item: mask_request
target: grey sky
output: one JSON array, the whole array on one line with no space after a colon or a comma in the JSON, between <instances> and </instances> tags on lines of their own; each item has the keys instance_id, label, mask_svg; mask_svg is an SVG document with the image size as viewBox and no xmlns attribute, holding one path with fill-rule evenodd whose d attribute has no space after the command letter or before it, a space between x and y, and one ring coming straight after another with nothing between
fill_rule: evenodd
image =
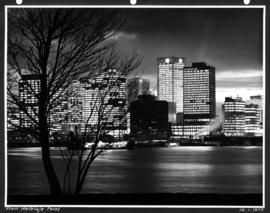
<instances>
[{"instance_id":1,"label":"grey sky","mask_svg":"<svg viewBox=\"0 0 270 213\"><path fill-rule=\"evenodd\" d=\"M123 54L131 54L134 50L143 56L144 60L138 72L144 71L144 77L151 79L151 87L155 89L157 68L156 58L166 56L179 56L186 57L186 64L190 66L192 62L200 61L204 61L209 64L216 67L217 97L217 101L223 101L225 96L234 96L238 95L243 96L246 100L249 95L262 94L262 30L263 21L262 16L263 12L262 9L238 9L234 8L226 9L185 9L181 8L173 9L147 9L138 8L134 9L118 9L126 15L127 20L120 33L116 38L119 43L119 47Z\"/></svg>"}]
</instances>

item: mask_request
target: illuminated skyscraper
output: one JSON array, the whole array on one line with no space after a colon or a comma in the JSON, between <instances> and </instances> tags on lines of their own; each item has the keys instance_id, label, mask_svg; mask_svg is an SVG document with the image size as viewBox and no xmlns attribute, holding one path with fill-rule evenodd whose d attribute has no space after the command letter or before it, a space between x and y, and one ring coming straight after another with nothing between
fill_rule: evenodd
<instances>
[{"instance_id":1,"label":"illuminated skyscraper","mask_svg":"<svg viewBox=\"0 0 270 213\"><path fill-rule=\"evenodd\" d=\"M158 99L161 100L165 100L169 102L175 102L176 104L176 112L179 113L183 113L183 74L184 62L184 58L180 57L163 57L157 59L158 67L157 88L158 86L157 91Z\"/></svg>"},{"instance_id":2,"label":"illuminated skyscraper","mask_svg":"<svg viewBox=\"0 0 270 213\"><path fill-rule=\"evenodd\" d=\"M126 114L127 110L126 95L126 78L120 74L116 69L110 69L109 71L102 74L94 78L90 79L84 79L81 81L82 85L83 107L82 117L84 124L91 125L97 125L98 123L108 130L107 132L112 135L117 137L124 134L127 128L127 123Z\"/></svg>"},{"instance_id":3,"label":"illuminated skyscraper","mask_svg":"<svg viewBox=\"0 0 270 213\"><path fill-rule=\"evenodd\" d=\"M194 119L197 121L204 121L208 122L212 119L215 118L216 112L215 89L215 68L211 66L208 66L204 63L192 63L192 67L185 67L184 70L184 118L185 122L191 121Z\"/></svg>"},{"instance_id":4,"label":"illuminated skyscraper","mask_svg":"<svg viewBox=\"0 0 270 213\"><path fill-rule=\"evenodd\" d=\"M202 62L198 63L192 63L192 67L185 67L184 70L184 125L189 125L195 129L190 132L196 132L201 130L202 126L208 125L211 121L211 120L215 118L216 114L215 84L215 67L209 66Z\"/></svg>"},{"instance_id":5,"label":"illuminated skyscraper","mask_svg":"<svg viewBox=\"0 0 270 213\"><path fill-rule=\"evenodd\" d=\"M22 112L20 112L20 125L27 128L35 127L37 124L32 120L39 120L37 119L38 111L38 101L37 97L39 93L40 89L40 81L39 76L35 75L27 74L21 76L21 78L19 82L19 100L25 105L27 112L27 114Z\"/></svg>"},{"instance_id":6,"label":"illuminated skyscraper","mask_svg":"<svg viewBox=\"0 0 270 213\"><path fill-rule=\"evenodd\" d=\"M241 99L243 98L238 97L235 99L228 97L225 98L224 107L224 118L223 131L226 136L244 136L245 134L245 102Z\"/></svg>"},{"instance_id":7,"label":"illuminated skyscraper","mask_svg":"<svg viewBox=\"0 0 270 213\"><path fill-rule=\"evenodd\" d=\"M255 135L256 132L259 128L260 130L260 112L259 105L253 104L246 104L245 107L245 131L246 135L251 135L251 136Z\"/></svg>"},{"instance_id":8,"label":"illuminated skyscraper","mask_svg":"<svg viewBox=\"0 0 270 213\"><path fill-rule=\"evenodd\" d=\"M67 89L64 92L61 88L54 96L58 97L55 101L55 106L50 114L50 117L52 132L59 131L65 129L70 129L67 131L71 131L80 127L82 122L82 113L83 109L82 102L82 85L81 85L79 80L73 80Z\"/></svg>"},{"instance_id":9,"label":"illuminated skyscraper","mask_svg":"<svg viewBox=\"0 0 270 213\"><path fill-rule=\"evenodd\" d=\"M183 136L186 137L191 136L206 135L210 134L211 129L210 126L211 121L215 118L216 114L215 86L215 67L209 66L202 62L198 63L192 63L192 66L188 67L184 67L183 76L183 113L177 113L177 124L172 126L172 132L175 138Z\"/></svg>"}]
</instances>

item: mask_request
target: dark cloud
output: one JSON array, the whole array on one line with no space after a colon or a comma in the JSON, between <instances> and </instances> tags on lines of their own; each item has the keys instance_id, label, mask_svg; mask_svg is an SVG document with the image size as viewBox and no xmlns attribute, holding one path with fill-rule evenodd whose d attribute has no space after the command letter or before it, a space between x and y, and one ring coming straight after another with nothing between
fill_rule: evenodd
<instances>
[{"instance_id":1,"label":"dark cloud","mask_svg":"<svg viewBox=\"0 0 270 213\"><path fill-rule=\"evenodd\" d=\"M118 9L126 15L127 20L122 29L123 35L136 35L119 39L119 46L123 53L126 54L135 50L144 57L144 61L142 65L139 69L143 69L148 76L152 76L152 79L156 77L157 67L156 58L163 56L181 56L187 58L186 64L189 65L193 62L198 61L204 61L216 67L216 73L226 70L235 70L235 72L242 72L247 69L261 71L262 67L262 9L258 8L246 9L241 8L219 9L185 9L181 8L173 9L148 9L136 8L134 9ZM228 83L228 86L239 86L238 81ZM261 80L256 83L250 82L252 84L261 85ZM222 87L227 83L223 80ZM248 85L247 81L241 85Z\"/></svg>"}]
</instances>

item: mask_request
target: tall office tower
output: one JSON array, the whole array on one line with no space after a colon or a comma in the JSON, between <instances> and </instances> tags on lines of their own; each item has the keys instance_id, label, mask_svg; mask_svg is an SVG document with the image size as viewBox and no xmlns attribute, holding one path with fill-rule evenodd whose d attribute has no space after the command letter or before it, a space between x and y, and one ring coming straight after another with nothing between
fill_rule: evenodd
<instances>
[{"instance_id":1,"label":"tall office tower","mask_svg":"<svg viewBox=\"0 0 270 213\"><path fill-rule=\"evenodd\" d=\"M215 118L216 114L215 83L215 67L209 66L202 62L199 63L192 63L192 67L185 67L184 70L184 124L194 126L194 130L196 133L196 126L208 125L211 120Z\"/></svg>"},{"instance_id":2,"label":"tall office tower","mask_svg":"<svg viewBox=\"0 0 270 213\"><path fill-rule=\"evenodd\" d=\"M67 90L67 94L66 94L68 98L67 103L68 103L67 118L68 119L66 119L68 123L76 125L81 124L82 120L83 103L82 97L83 99L82 92L82 88L81 84L79 80L73 80L71 84Z\"/></svg>"},{"instance_id":3,"label":"tall office tower","mask_svg":"<svg viewBox=\"0 0 270 213\"><path fill-rule=\"evenodd\" d=\"M37 95L39 94L40 88L40 81L39 76L35 75L27 74L21 76L21 78L19 82L19 100L25 105L26 109L29 116L27 116L24 112L20 112L20 125L27 128L31 127L35 127L37 125L36 124L32 122L34 121L28 117L30 116L32 119L37 120L38 110L38 102Z\"/></svg>"},{"instance_id":4,"label":"tall office tower","mask_svg":"<svg viewBox=\"0 0 270 213\"><path fill-rule=\"evenodd\" d=\"M127 121L126 114L127 110L126 97L126 78L119 73L116 69L111 69L106 72L92 79L82 79L81 84L82 82L83 106L83 111L82 115L84 124L95 126L99 123L108 131L108 133L116 137L120 137L126 133L127 125Z\"/></svg>"},{"instance_id":5,"label":"tall office tower","mask_svg":"<svg viewBox=\"0 0 270 213\"><path fill-rule=\"evenodd\" d=\"M176 104L176 112L179 113L183 113L183 74L184 62L184 58L180 57L163 57L157 59L158 68L157 85L157 91L158 99L160 100L164 100L168 102L175 102Z\"/></svg>"},{"instance_id":6,"label":"tall office tower","mask_svg":"<svg viewBox=\"0 0 270 213\"><path fill-rule=\"evenodd\" d=\"M66 90L64 92L61 88L55 95L55 97L57 97L55 101L55 105L50 114L51 130L53 132L63 130L63 133L64 132L69 131L78 132L82 122L82 114L83 110L82 99L82 86L79 80L73 80Z\"/></svg>"},{"instance_id":7,"label":"tall office tower","mask_svg":"<svg viewBox=\"0 0 270 213\"><path fill-rule=\"evenodd\" d=\"M67 108L68 110L67 103L68 98L66 94L62 94L64 93L62 89L59 89L59 91L57 91L53 98L54 100L55 98L54 103L52 106L52 108L49 114L49 126L52 128L50 129L52 133L56 132L60 132L62 129L62 125L66 122Z\"/></svg>"},{"instance_id":8,"label":"tall office tower","mask_svg":"<svg viewBox=\"0 0 270 213\"><path fill-rule=\"evenodd\" d=\"M150 84L149 80L140 78L131 78L133 79L128 79L127 84L127 96L128 104L129 106L132 101L136 100L139 95L145 95L150 94Z\"/></svg>"},{"instance_id":9,"label":"tall office tower","mask_svg":"<svg viewBox=\"0 0 270 213\"><path fill-rule=\"evenodd\" d=\"M255 104L246 104L245 107L245 131L246 135L249 135L254 136L256 132L260 127L260 115L259 106Z\"/></svg>"},{"instance_id":10,"label":"tall office tower","mask_svg":"<svg viewBox=\"0 0 270 213\"><path fill-rule=\"evenodd\" d=\"M244 136L245 134L245 102L241 99L243 98L238 97L234 99L229 97L225 97L224 108L224 116L223 131L226 136Z\"/></svg>"}]
</instances>

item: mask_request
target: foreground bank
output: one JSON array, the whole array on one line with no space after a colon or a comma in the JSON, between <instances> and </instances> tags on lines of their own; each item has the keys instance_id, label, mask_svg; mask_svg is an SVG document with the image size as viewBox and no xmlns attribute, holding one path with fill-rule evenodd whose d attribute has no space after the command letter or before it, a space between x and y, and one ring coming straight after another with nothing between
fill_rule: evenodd
<instances>
[{"instance_id":1,"label":"foreground bank","mask_svg":"<svg viewBox=\"0 0 270 213\"><path fill-rule=\"evenodd\" d=\"M70 196L52 197L48 195L18 195L8 196L8 205L29 205L33 204L38 205L44 205L48 204L55 205L121 205L190 205L214 205L237 206L262 206L262 194L195 194L173 193L159 193L155 194L153 193L131 194L122 194L119 193L115 194L85 194L77 196Z\"/></svg>"}]
</instances>

